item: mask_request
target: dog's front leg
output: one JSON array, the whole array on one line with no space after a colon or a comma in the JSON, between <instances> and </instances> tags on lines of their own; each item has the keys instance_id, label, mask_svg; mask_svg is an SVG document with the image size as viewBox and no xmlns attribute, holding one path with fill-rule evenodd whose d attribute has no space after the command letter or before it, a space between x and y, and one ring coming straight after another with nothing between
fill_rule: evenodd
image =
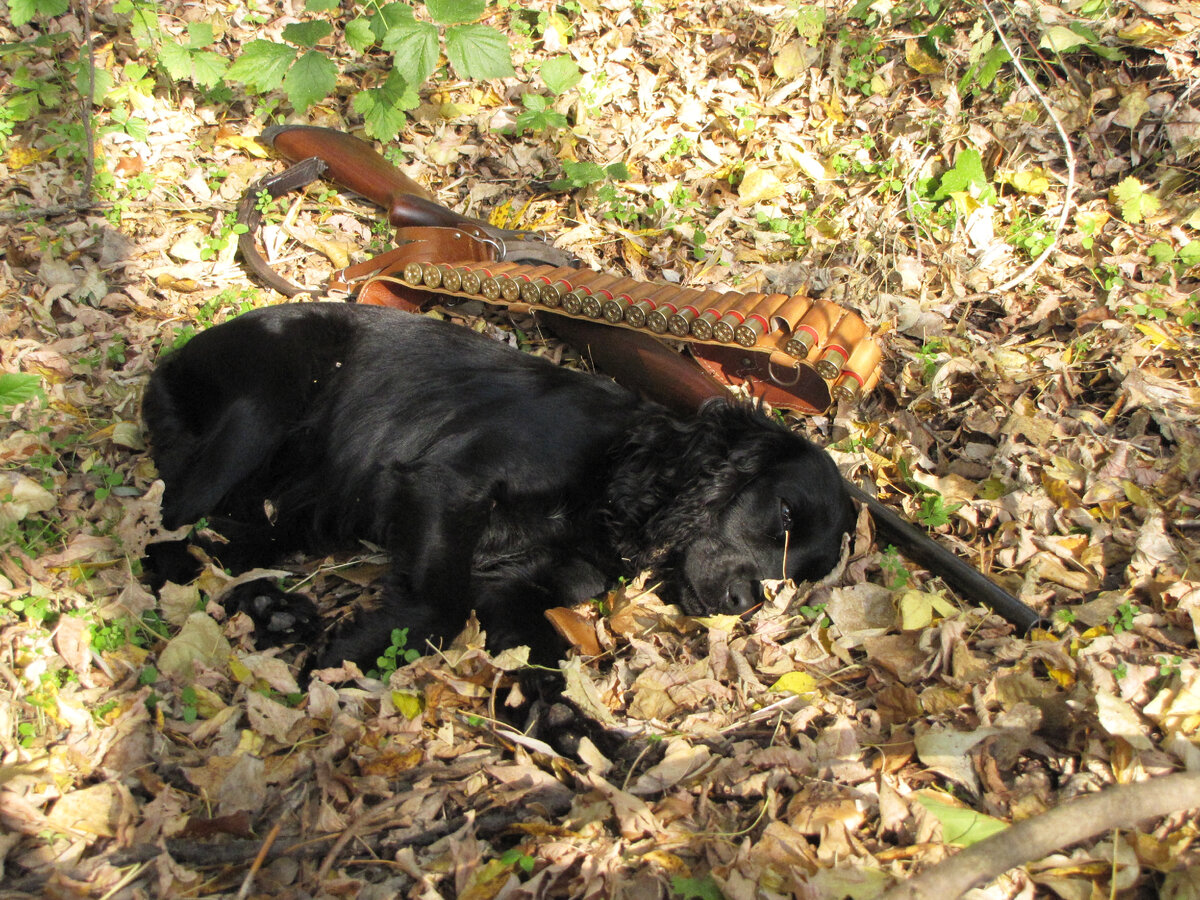
<instances>
[{"instance_id":1,"label":"dog's front leg","mask_svg":"<svg viewBox=\"0 0 1200 900\"><path fill-rule=\"evenodd\" d=\"M386 543L393 556L392 571L386 579L380 603L341 629L321 658L320 665L335 665L345 659L373 665L377 656L389 646L393 629L408 628L407 646L425 652L427 642L444 645L460 631L475 603L471 572L475 549L487 524L494 501L494 489L470 483L445 466L424 465L419 470L396 474L387 510Z\"/></svg>"}]
</instances>

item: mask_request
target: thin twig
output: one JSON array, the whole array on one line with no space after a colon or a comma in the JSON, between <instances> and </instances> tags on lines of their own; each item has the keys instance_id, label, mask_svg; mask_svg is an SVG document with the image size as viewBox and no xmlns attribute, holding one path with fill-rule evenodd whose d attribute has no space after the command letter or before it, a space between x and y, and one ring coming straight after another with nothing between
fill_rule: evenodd
<instances>
[{"instance_id":1,"label":"thin twig","mask_svg":"<svg viewBox=\"0 0 1200 900\"><path fill-rule=\"evenodd\" d=\"M93 119L95 84L95 68L94 45L90 0L79 0L87 58L87 91L81 99L82 119L85 137L85 167L83 189L84 199L91 199L95 168L95 157Z\"/></svg>"},{"instance_id":2,"label":"thin twig","mask_svg":"<svg viewBox=\"0 0 1200 900\"><path fill-rule=\"evenodd\" d=\"M1075 186L1075 159L1072 144L1064 128L1045 97L1025 70L1016 51L1009 42L989 6L984 2L983 7L1001 43L1009 54L1014 67L1041 104L1057 130L1064 146L1067 166L1067 184L1061 212L1050 243L1035 260L1013 278L991 290L992 295L1002 293L1033 276L1057 247L1059 236L1065 225L1072 203Z\"/></svg>"},{"instance_id":3,"label":"thin twig","mask_svg":"<svg viewBox=\"0 0 1200 900\"><path fill-rule=\"evenodd\" d=\"M252 889L256 875L265 861L281 830L282 821L276 821L264 841L247 872L237 895L237 900L246 900Z\"/></svg>"}]
</instances>

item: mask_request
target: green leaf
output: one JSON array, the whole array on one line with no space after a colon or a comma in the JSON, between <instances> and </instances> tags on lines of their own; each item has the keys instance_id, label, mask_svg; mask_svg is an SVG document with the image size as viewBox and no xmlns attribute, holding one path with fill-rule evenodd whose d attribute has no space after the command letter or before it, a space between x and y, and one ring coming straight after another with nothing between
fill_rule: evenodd
<instances>
[{"instance_id":1,"label":"green leaf","mask_svg":"<svg viewBox=\"0 0 1200 900\"><path fill-rule=\"evenodd\" d=\"M487 0L426 0L426 7L434 21L443 25L453 25L477 21L483 14L486 8Z\"/></svg>"},{"instance_id":2,"label":"green leaf","mask_svg":"<svg viewBox=\"0 0 1200 900\"><path fill-rule=\"evenodd\" d=\"M966 149L959 153L954 167L942 175L938 189L933 196L934 201L946 200L952 193L970 192L972 187L978 188L979 199L984 202L991 193L991 189L983 169L981 155L975 149Z\"/></svg>"},{"instance_id":3,"label":"green leaf","mask_svg":"<svg viewBox=\"0 0 1200 900\"><path fill-rule=\"evenodd\" d=\"M165 41L159 51L159 61L174 80L189 80L198 86L204 88L211 88L220 83L230 66L227 59L211 51L192 49L185 45Z\"/></svg>"},{"instance_id":4,"label":"green leaf","mask_svg":"<svg viewBox=\"0 0 1200 900\"><path fill-rule=\"evenodd\" d=\"M26 24L36 15L48 18L60 15L67 11L69 4L69 0L9 0L8 4L11 23L14 27Z\"/></svg>"},{"instance_id":5,"label":"green leaf","mask_svg":"<svg viewBox=\"0 0 1200 900\"><path fill-rule=\"evenodd\" d=\"M267 40L257 39L244 46L242 53L226 73L229 78L247 85L259 93L264 93L279 87L296 59L298 51L284 44Z\"/></svg>"},{"instance_id":6,"label":"green leaf","mask_svg":"<svg viewBox=\"0 0 1200 900\"><path fill-rule=\"evenodd\" d=\"M725 900L724 895L710 874L696 878L685 878L681 876L673 876L671 880L672 891L683 900Z\"/></svg>"},{"instance_id":7,"label":"green leaf","mask_svg":"<svg viewBox=\"0 0 1200 900\"><path fill-rule=\"evenodd\" d=\"M97 68L92 70L93 83L90 90L94 101L100 103L111 91L114 84L114 75L106 69ZM87 96L89 91L88 78L88 65L80 65L75 78L76 89L81 96Z\"/></svg>"},{"instance_id":8,"label":"green leaf","mask_svg":"<svg viewBox=\"0 0 1200 900\"><path fill-rule=\"evenodd\" d=\"M413 9L405 3L396 2L388 4L380 8L377 13L370 17L371 28L377 40L383 41L392 29L402 28L416 21Z\"/></svg>"},{"instance_id":9,"label":"green leaf","mask_svg":"<svg viewBox=\"0 0 1200 900\"><path fill-rule=\"evenodd\" d=\"M538 94L526 93L520 98L525 109L517 115L514 125L514 133L521 134L530 131L536 133L555 128L562 128L568 125L566 117L552 108L548 98Z\"/></svg>"},{"instance_id":10,"label":"green leaf","mask_svg":"<svg viewBox=\"0 0 1200 900\"><path fill-rule=\"evenodd\" d=\"M368 136L386 142L395 137L405 125L407 118L403 110L412 109L420 104L417 92L408 88L403 77L394 69L383 86L359 92L353 99L352 104L356 112L363 116L365 129Z\"/></svg>"},{"instance_id":11,"label":"green leaf","mask_svg":"<svg viewBox=\"0 0 1200 900\"><path fill-rule=\"evenodd\" d=\"M213 26L207 22L195 22L187 24L187 28L189 39L187 45L188 49L201 49L212 45L215 39Z\"/></svg>"},{"instance_id":12,"label":"green leaf","mask_svg":"<svg viewBox=\"0 0 1200 900\"><path fill-rule=\"evenodd\" d=\"M285 26L282 31L282 36L285 41L302 47L309 48L315 47L319 42L332 33L332 25L326 21L311 21L309 22L292 23Z\"/></svg>"},{"instance_id":13,"label":"green leaf","mask_svg":"<svg viewBox=\"0 0 1200 900\"><path fill-rule=\"evenodd\" d=\"M1200 264L1200 241L1189 241L1180 248L1178 252L1179 261L1185 266L1189 268Z\"/></svg>"},{"instance_id":14,"label":"green leaf","mask_svg":"<svg viewBox=\"0 0 1200 900\"><path fill-rule=\"evenodd\" d=\"M554 181L548 186L553 190L566 190L584 188L601 181L605 180L606 174L604 169L596 163L587 161L580 162L564 161L563 168L565 178Z\"/></svg>"},{"instance_id":15,"label":"green leaf","mask_svg":"<svg viewBox=\"0 0 1200 900\"><path fill-rule=\"evenodd\" d=\"M1160 265L1164 265L1170 263L1175 256L1175 252L1173 248L1169 243L1162 241L1157 241L1148 248L1147 252L1151 260Z\"/></svg>"},{"instance_id":16,"label":"green leaf","mask_svg":"<svg viewBox=\"0 0 1200 900\"><path fill-rule=\"evenodd\" d=\"M438 33L437 27L430 23L411 20L394 24L382 39L382 48L393 53L395 66L408 84L419 88L433 72L437 64L439 54Z\"/></svg>"},{"instance_id":17,"label":"green leaf","mask_svg":"<svg viewBox=\"0 0 1200 900\"><path fill-rule=\"evenodd\" d=\"M222 82L224 75L230 67L230 63L228 59L212 51L204 50L192 52L192 81L201 88L210 89L215 87Z\"/></svg>"},{"instance_id":18,"label":"green leaf","mask_svg":"<svg viewBox=\"0 0 1200 900\"><path fill-rule=\"evenodd\" d=\"M948 804L927 796L916 794L917 801L938 820L942 827L944 843L962 847L968 847L1009 827L1007 823L997 819L964 807Z\"/></svg>"},{"instance_id":19,"label":"green leaf","mask_svg":"<svg viewBox=\"0 0 1200 900\"><path fill-rule=\"evenodd\" d=\"M631 174L628 169L627 165L623 162L618 161L607 166L604 170L608 178L618 181L627 181L631 179Z\"/></svg>"},{"instance_id":20,"label":"green leaf","mask_svg":"<svg viewBox=\"0 0 1200 900\"><path fill-rule=\"evenodd\" d=\"M6 410L18 404L43 395L40 376L31 374L9 373L0 374L0 409Z\"/></svg>"},{"instance_id":21,"label":"green leaf","mask_svg":"<svg viewBox=\"0 0 1200 900\"><path fill-rule=\"evenodd\" d=\"M319 101L330 95L336 85L337 66L324 55L314 50L309 50L299 57L284 79L283 86L294 109L298 112L303 112Z\"/></svg>"},{"instance_id":22,"label":"green leaf","mask_svg":"<svg viewBox=\"0 0 1200 900\"><path fill-rule=\"evenodd\" d=\"M507 37L496 29L486 25L456 25L446 30L446 53L456 74L462 77L478 80L508 77L514 74Z\"/></svg>"},{"instance_id":23,"label":"green leaf","mask_svg":"<svg viewBox=\"0 0 1200 900\"><path fill-rule=\"evenodd\" d=\"M560 94L578 84L582 78L582 74L578 66L569 55L561 55L548 60L541 66L539 73L547 86L553 93Z\"/></svg>"},{"instance_id":24,"label":"green leaf","mask_svg":"<svg viewBox=\"0 0 1200 900\"><path fill-rule=\"evenodd\" d=\"M326 12L338 9L340 6L340 0L306 0L305 9L310 12Z\"/></svg>"},{"instance_id":25,"label":"green leaf","mask_svg":"<svg viewBox=\"0 0 1200 900\"><path fill-rule=\"evenodd\" d=\"M357 17L345 26L344 35L348 45L357 53L363 54L374 44L377 38L371 27L371 20L365 17Z\"/></svg>"},{"instance_id":26,"label":"green leaf","mask_svg":"<svg viewBox=\"0 0 1200 900\"><path fill-rule=\"evenodd\" d=\"M1119 207L1123 219L1130 224L1139 224L1146 216L1151 215L1158 211L1160 204L1157 198L1147 193L1148 187L1144 185L1134 176L1129 176L1120 182L1112 191L1113 197Z\"/></svg>"},{"instance_id":27,"label":"green leaf","mask_svg":"<svg viewBox=\"0 0 1200 900\"><path fill-rule=\"evenodd\" d=\"M159 51L158 61L173 81L181 81L190 77L191 67L190 55L183 45L171 42L164 42Z\"/></svg>"}]
</instances>

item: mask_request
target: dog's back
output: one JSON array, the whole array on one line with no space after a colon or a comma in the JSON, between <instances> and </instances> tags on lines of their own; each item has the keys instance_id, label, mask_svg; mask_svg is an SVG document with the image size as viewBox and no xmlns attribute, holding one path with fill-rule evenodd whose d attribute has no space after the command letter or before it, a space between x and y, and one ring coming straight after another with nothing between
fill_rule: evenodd
<instances>
[{"instance_id":1,"label":"dog's back","mask_svg":"<svg viewBox=\"0 0 1200 900\"><path fill-rule=\"evenodd\" d=\"M233 487L251 476L269 459L320 387L323 379L349 349L354 334L344 306L332 304L278 306L254 311L197 336L162 361L151 378L143 402L143 415L157 468L166 485L162 520L172 529L212 512Z\"/></svg>"}]
</instances>

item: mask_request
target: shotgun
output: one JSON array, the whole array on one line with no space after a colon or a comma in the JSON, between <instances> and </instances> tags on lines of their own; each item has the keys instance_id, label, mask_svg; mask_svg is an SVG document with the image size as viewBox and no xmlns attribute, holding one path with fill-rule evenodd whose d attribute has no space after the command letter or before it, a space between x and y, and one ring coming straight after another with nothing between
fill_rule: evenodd
<instances>
[{"instance_id":1,"label":"shotgun","mask_svg":"<svg viewBox=\"0 0 1200 900\"><path fill-rule=\"evenodd\" d=\"M251 189L248 198L264 185L274 197L323 175L388 210L389 223L400 229L439 228L459 230L497 246L496 260L530 261L551 266L579 265L578 259L554 247L532 232L502 230L478 219L465 217L431 200L428 193L363 141L332 129L295 125L267 128L260 139L298 166ZM543 311L537 311L538 320L619 382L679 412L689 413L715 398L727 396L727 388L695 362L648 335ZM987 606L1024 633L1047 624L1039 614L855 484L844 481L849 494L869 509L880 541L894 545L904 555L937 576L967 601ZM369 301L418 310L424 301L437 300L437 295L376 281ZM273 272L268 279L259 269L267 265L256 252L245 252L249 265L272 285L289 284Z\"/></svg>"},{"instance_id":2,"label":"shotgun","mask_svg":"<svg viewBox=\"0 0 1200 900\"><path fill-rule=\"evenodd\" d=\"M712 399L729 395L727 389L689 360L649 336L621 332L598 324L543 313L549 329L623 384L640 391L679 413L690 413ZM1048 623L1035 611L871 495L849 480L843 479L850 496L867 507L874 522L878 543L894 545L902 554L938 576L965 600L989 607L1024 634Z\"/></svg>"}]
</instances>

